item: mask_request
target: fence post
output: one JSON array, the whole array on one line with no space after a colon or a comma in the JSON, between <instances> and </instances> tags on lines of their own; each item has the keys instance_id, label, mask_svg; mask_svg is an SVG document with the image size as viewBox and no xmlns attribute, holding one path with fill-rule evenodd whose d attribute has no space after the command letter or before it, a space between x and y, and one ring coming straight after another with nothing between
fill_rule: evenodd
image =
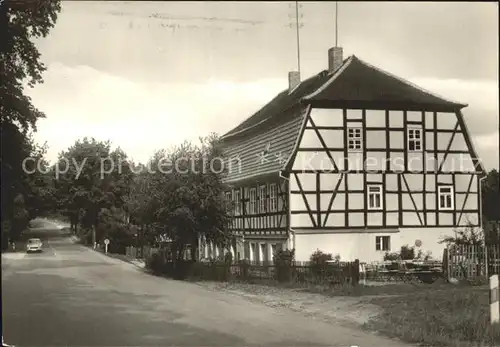
<instances>
[{"instance_id":1,"label":"fence post","mask_svg":"<svg viewBox=\"0 0 500 347\"><path fill-rule=\"evenodd\" d=\"M489 278L490 290L490 320L491 324L493 324L498 323L500 319L500 315L499 310L500 310L499 299L499 279L497 274L494 275Z\"/></svg>"}]
</instances>

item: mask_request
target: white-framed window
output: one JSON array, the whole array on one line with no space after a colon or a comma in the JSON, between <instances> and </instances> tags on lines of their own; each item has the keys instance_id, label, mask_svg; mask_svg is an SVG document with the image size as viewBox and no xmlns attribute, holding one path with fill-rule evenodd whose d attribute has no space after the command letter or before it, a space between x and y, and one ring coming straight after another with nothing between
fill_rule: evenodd
<instances>
[{"instance_id":1,"label":"white-framed window","mask_svg":"<svg viewBox=\"0 0 500 347\"><path fill-rule=\"evenodd\" d=\"M271 183L269 189L269 211L272 212L276 212L277 210L277 187L275 183Z\"/></svg>"},{"instance_id":2,"label":"white-framed window","mask_svg":"<svg viewBox=\"0 0 500 347\"><path fill-rule=\"evenodd\" d=\"M375 209L377 210L382 209L382 185L368 185L367 190L368 188L368 197L367 195L368 203L368 209Z\"/></svg>"},{"instance_id":3,"label":"white-framed window","mask_svg":"<svg viewBox=\"0 0 500 347\"><path fill-rule=\"evenodd\" d=\"M267 186L263 185L259 187L259 213L265 213L266 211L266 203L267 199L266 194L266 187Z\"/></svg>"},{"instance_id":4,"label":"white-framed window","mask_svg":"<svg viewBox=\"0 0 500 347\"><path fill-rule=\"evenodd\" d=\"M348 133L348 150L351 151L361 151L362 149L362 128L360 127L350 127L347 129Z\"/></svg>"},{"instance_id":5,"label":"white-framed window","mask_svg":"<svg viewBox=\"0 0 500 347\"><path fill-rule=\"evenodd\" d=\"M438 187L439 209L442 210L452 210L454 207L453 191L453 187L450 185L443 185Z\"/></svg>"},{"instance_id":6,"label":"white-framed window","mask_svg":"<svg viewBox=\"0 0 500 347\"><path fill-rule=\"evenodd\" d=\"M233 198L235 205L235 214L239 215L240 213L241 215L241 193L239 189L234 191L234 196L233 194L234 200Z\"/></svg>"},{"instance_id":7,"label":"white-framed window","mask_svg":"<svg viewBox=\"0 0 500 347\"><path fill-rule=\"evenodd\" d=\"M390 251L390 236L376 236L375 239L375 243L376 243L375 247L376 251Z\"/></svg>"},{"instance_id":8,"label":"white-framed window","mask_svg":"<svg viewBox=\"0 0 500 347\"><path fill-rule=\"evenodd\" d=\"M257 196L256 192L256 188L251 188L249 191L249 214L255 214L256 212L256 196Z\"/></svg>"},{"instance_id":9,"label":"white-framed window","mask_svg":"<svg viewBox=\"0 0 500 347\"><path fill-rule=\"evenodd\" d=\"M413 152L421 151L422 149L422 128L411 127L406 130L408 130L407 134L408 142L408 151Z\"/></svg>"}]
</instances>

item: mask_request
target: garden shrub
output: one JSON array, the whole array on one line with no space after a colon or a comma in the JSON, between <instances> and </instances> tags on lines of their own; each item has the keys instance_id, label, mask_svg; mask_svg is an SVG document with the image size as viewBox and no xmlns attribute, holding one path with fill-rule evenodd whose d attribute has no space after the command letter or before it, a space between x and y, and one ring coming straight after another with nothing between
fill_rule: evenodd
<instances>
[{"instance_id":1,"label":"garden shrub","mask_svg":"<svg viewBox=\"0 0 500 347\"><path fill-rule=\"evenodd\" d=\"M293 270L295 251L294 249L290 250L281 250L277 251L273 257L274 262L276 269L276 280L282 283L287 282L291 282L293 275L292 270Z\"/></svg>"}]
</instances>

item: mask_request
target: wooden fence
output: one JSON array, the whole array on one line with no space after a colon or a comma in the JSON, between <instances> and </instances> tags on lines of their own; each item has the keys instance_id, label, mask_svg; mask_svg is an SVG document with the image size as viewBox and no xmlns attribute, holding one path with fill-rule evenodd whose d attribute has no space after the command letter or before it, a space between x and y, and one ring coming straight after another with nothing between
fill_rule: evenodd
<instances>
[{"instance_id":1,"label":"wooden fence","mask_svg":"<svg viewBox=\"0 0 500 347\"><path fill-rule=\"evenodd\" d=\"M445 261L447 261L447 274L448 278L463 279L471 279L483 276L490 276L493 274L500 274L500 245L490 245L486 246L476 245L454 245L449 247L445 250L444 257Z\"/></svg>"}]
</instances>

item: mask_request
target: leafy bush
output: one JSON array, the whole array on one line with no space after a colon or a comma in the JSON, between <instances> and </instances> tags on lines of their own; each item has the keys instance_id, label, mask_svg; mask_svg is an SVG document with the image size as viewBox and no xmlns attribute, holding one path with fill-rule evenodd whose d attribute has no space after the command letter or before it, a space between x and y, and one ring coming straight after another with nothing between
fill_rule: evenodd
<instances>
[{"instance_id":1,"label":"leafy bush","mask_svg":"<svg viewBox=\"0 0 500 347\"><path fill-rule=\"evenodd\" d=\"M385 261L397 261L401 259L400 254L396 253L397 252L392 253L386 252L383 259Z\"/></svg>"},{"instance_id":2,"label":"leafy bush","mask_svg":"<svg viewBox=\"0 0 500 347\"><path fill-rule=\"evenodd\" d=\"M146 259L146 268L155 274L155 275L159 275L163 273L165 269L164 268L164 260L160 253L154 253Z\"/></svg>"},{"instance_id":3,"label":"leafy bush","mask_svg":"<svg viewBox=\"0 0 500 347\"><path fill-rule=\"evenodd\" d=\"M415 249L414 247L410 247L407 245L405 245L401 247L400 254L400 259L403 260L411 260L415 259Z\"/></svg>"},{"instance_id":4,"label":"leafy bush","mask_svg":"<svg viewBox=\"0 0 500 347\"><path fill-rule=\"evenodd\" d=\"M316 276L320 276L324 274L327 270L328 266L328 261L332 261L334 256L330 253L325 253L317 249L310 257L310 261L311 269L314 275Z\"/></svg>"}]
</instances>

